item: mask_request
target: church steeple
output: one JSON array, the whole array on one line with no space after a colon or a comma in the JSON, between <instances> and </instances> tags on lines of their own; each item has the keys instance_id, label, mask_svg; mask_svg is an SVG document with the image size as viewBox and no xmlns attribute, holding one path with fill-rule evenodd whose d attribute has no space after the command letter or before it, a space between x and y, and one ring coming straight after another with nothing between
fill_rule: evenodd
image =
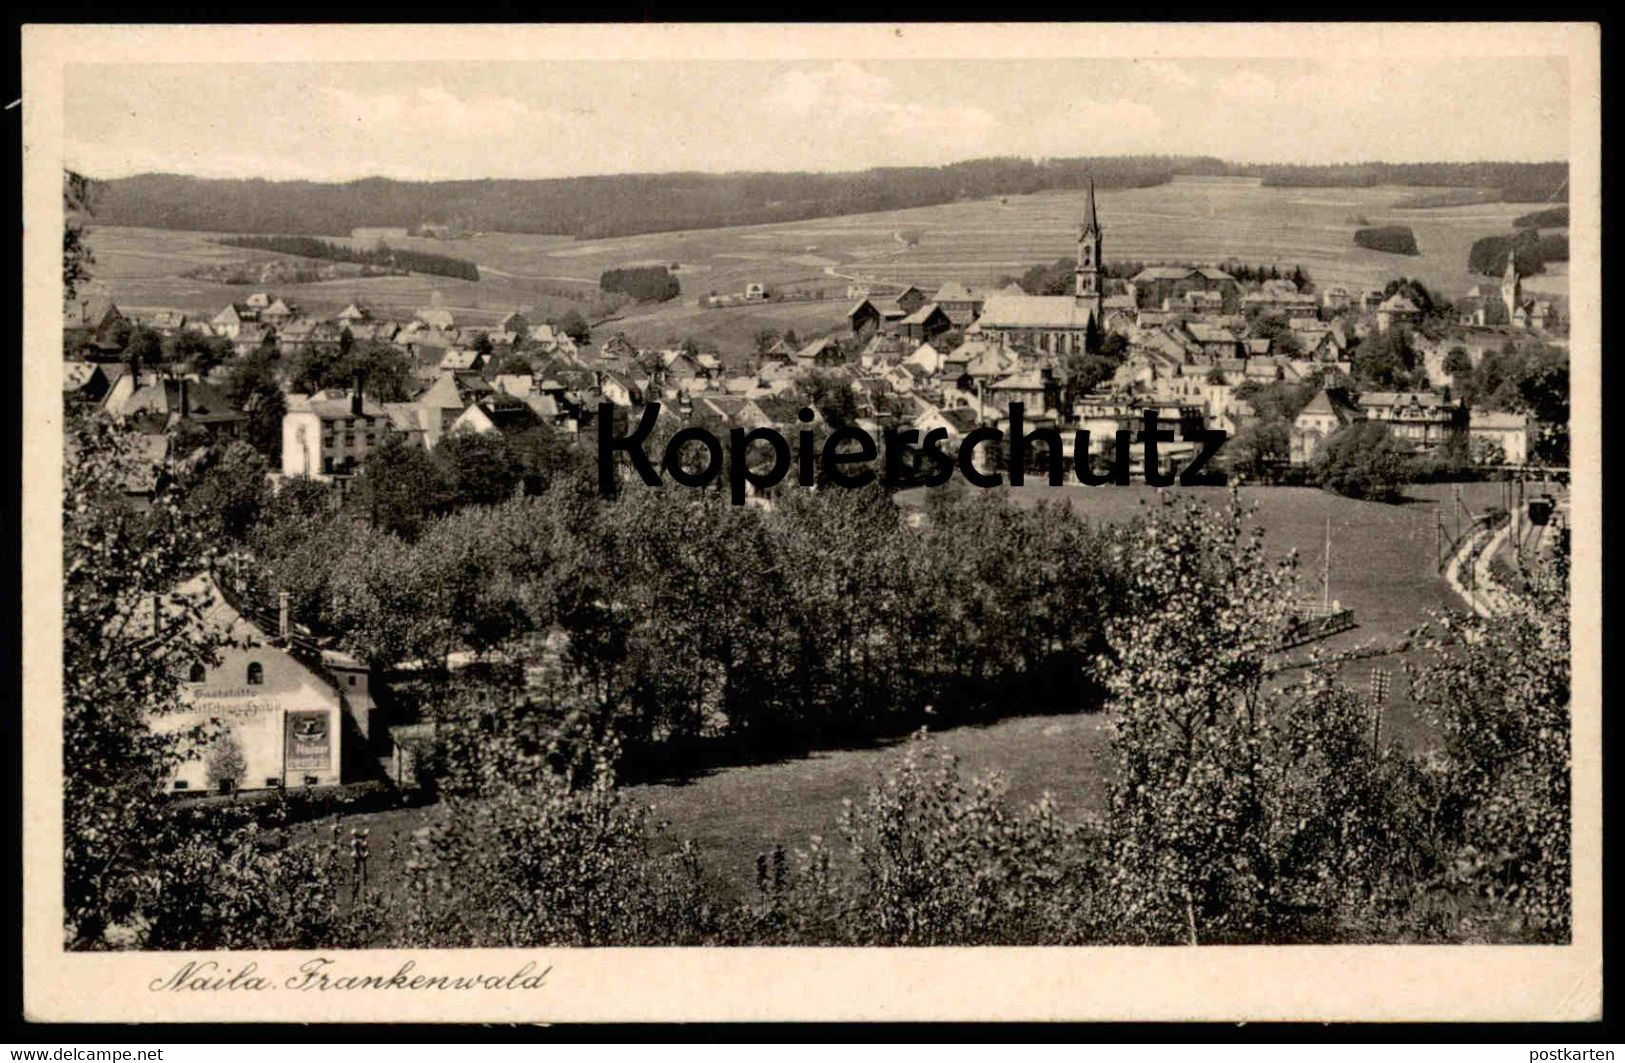
<instances>
[{"instance_id":1,"label":"church steeple","mask_svg":"<svg viewBox=\"0 0 1625 1063\"><path fill-rule=\"evenodd\" d=\"M1080 225L1075 282L1075 299L1080 306L1086 306L1092 310L1096 325L1100 323L1103 312L1103 284L1101 272L1101 230L1097 217L1093 176L1089 180L1084 216Z\"/></svg>"},{"instance_id":2,"label":"church steeple","mask_svg":"<svg viewBox=\"0 0 1625 1063\"><path fill-rule=\"evenodd\" d=\"M1515 247L1508 246L1507 263L1501 286L1502 297L1506 308L1508 324L1512 324L1522 301L1521 284L1515 257Z\"/></svg>"}]
</instances>

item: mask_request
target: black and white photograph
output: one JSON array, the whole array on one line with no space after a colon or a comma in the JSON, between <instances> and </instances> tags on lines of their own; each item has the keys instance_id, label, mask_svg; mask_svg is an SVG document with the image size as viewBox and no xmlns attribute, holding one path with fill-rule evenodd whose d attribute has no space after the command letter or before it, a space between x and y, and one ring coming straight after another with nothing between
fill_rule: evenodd
<instances>
[{"instance_id":1,"label":"black and white photograph","mask_svg":"<svg viewBox=\"0 0 1625 1063\"><path fill-rule=\"evenodd\" d=\"M25 775L30 1008L58 1019L290 1019L993 1018L1590 1018L1600 1011L1600 205L1596 27L1561 25L1011 26L30 27L26 29ZM67 971L105 971L105 993L65 992ZM907 971L871 994L852 971Z\"/></svg>"}]
</instances>

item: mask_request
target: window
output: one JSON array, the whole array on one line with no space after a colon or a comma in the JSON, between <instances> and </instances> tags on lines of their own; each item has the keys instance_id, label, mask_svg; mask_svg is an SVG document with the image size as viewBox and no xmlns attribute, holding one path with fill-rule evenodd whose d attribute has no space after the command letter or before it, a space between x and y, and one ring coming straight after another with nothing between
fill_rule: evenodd
<instances>
[{"instance_id":1,"label":"window","mask_svg":"<svg viewBox=\"0 0 1625 1063\"><path fill-rule=\"evenodd\" d=\"M280 779L277 777L267 777L265 780L265 786L268 788L276 788L280 786Z\"/></svg>"},{"instance_id":2,"label":"window","mask_svg":"<svg viewBox=\"0 0 1625 1063\"><path fill-rule=\"evenodd\" d=\"M200 663L195 663L191 665L189 673L189 682L195 683L199 683L204 681L206 674L206 670L204 665Z\"/></svg>"},{"instance_id":3,"label":"window","mask_svg":"<svg viewBox=\"0 0 1625 1063\"><path fill-rule=\"evenodd\" d=\"M264 676L263 665L258 662L251 662L247 667L246 681L250 685L262 685L264 682Z\"/></svg>"},{"instance_id":4,"label":"window","mask_svg":"<svg viewBox=\"0 0 1625 1063\"><path fill-rule=\"evenodd\" d=\"M180 791L188 789L189 785L186 780L176 779L173 784L174 790Z\"/></svg>"},{"instance_id":5,"label":"window","mask_svg":"<svg viewBox=\"0 0 1625 1063\"><path fill-rule=\"evenodd\" d=\"M352 686L356 686L356 677L353 675L349 675L347 678L348 685Z\"/></svg>"},{"instance_id":6,"label":"window","mask_svg":"<svg viewBox=\"0 0 1625 1063\"><path fill-rule=\"evenodd\" d=\"M305 787L318 785L319 781L319 777L312 775L306 775L303 779Z\"/></svg>"}]
</instances>

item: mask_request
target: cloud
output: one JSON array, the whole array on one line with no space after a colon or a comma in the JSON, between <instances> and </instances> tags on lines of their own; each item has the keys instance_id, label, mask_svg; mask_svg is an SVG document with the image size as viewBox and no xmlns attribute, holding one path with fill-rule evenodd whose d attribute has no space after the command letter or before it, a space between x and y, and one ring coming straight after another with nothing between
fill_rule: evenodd
<instances>
[{"instance_id":1,"label":"cloud","mask_svg":"<svg viewBox=\"0 0 1625 1063\"><path fill-rule=\"evenodd\" d=\"M1220 94L1235 100L1257 100L1273 98L1277 95L1277 84L1268 77L1254 71L1243 69L1231 74L1217 82L1215 87Z\"/></svg>"},{"instance_id":2,"label":"cloud","mask_svg":"<svg viewBox=\"0 0 1625 1063\"><path fill-rule=\"evenodd\" d=\"M1188 87L1197 84L1197 78L1178 63L1166 60L1150 60L1140 64L1143 71L1159 80L1181 87Z\"/></svg>"},{"instance_id":3,"label":"cloud","mask_svg":"<svg viewBox=\"0 0 1625 1063\"><path fill-rule=\"evenodd\" d=\"M462 139L507 135L567 121L569 116L546 108L534 108L524 101L504 96L461 97L439 86L424 86L408 93L363 93L336 86L322 87L329 115L339 129L362 127L394 133L422 133Z\"/></svg>"},{"instance_id":4,"label":"cloud","mask_svg":"<svg viewBox=\"0 0 1625 1063\"><path fill-rule=\"evenodd\" d=\"M858 127L847 132L878 134L890 137L946 138L952 146L976 148L998 128L994 115L979 106L958 102L941 103L899 100L894 81L847 60L816 70L793 69L780 76L761 105L771 113L786 114L835 133L837 127Z\"/></svg>"}]
</instances>

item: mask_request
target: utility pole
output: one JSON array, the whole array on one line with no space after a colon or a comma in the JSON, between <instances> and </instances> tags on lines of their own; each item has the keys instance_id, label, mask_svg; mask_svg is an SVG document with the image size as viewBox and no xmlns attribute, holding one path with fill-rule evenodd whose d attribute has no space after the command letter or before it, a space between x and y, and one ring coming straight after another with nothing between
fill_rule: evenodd
<instances>
[{"instance_id":1,"label":"utility pole","mask_svg":"<svg viewBox=\"0 0 1625 1063\"><path fill-rule=\"evenodd\" d=\"M1389 671L1382 669L1372 669L1369 690L1373 711L1373 730L1372 734L1373 752L1377 752L1380 748L1381 729L1383 708L1388 696L1390 680Z\"/></svg>"},{"instance_id":2,"label":"utility pole","mask_svg":"<svg viewBox=\"0 0 1625 1063\"><path fill-rule=\"evenodd\" d=\"M1330 613L1329 582L1330 548L1330 517L1328 516L1326 522L1326 530L1322 579L1323 587L1323 609L1326 613Z\"/></svg>"}]
</instances>

